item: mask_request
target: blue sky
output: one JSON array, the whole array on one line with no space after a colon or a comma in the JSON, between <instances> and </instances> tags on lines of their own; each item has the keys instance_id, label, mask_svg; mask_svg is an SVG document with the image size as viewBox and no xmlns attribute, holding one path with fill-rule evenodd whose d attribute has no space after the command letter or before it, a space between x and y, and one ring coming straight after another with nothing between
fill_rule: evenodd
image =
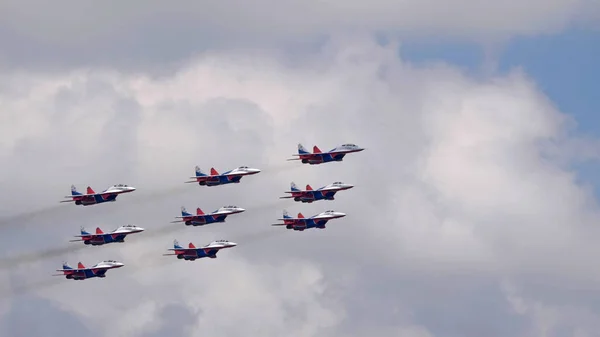
<instances>
[{"instance_id":1,"label":"blue sky","mask_svg":"<svg viewBox=\"0 0 600 337\"><path fill-rule=\"evenodd\" d=\"M597 83L600 76L600 32L570 30L561 34L544 37L526 38L518 38L513 40L505 46L500 55L499 64L499 70L504 72L516 67L522 67L529 75L535 79L541 89L549 96L562 112L571 114L577 119L579 132L596 135L600 134L600 103L599 92ZM441 60L472 70L478 69L484 59L484 54L481 47L475 44L414 42L408 41L403 44L400 52L403 57L414 62L427 62Z\"/></svg>"},{"instance_id":2,"label":"blue sky","mask_svg":"<svg viewBox=\"0 0 600 337\"><path fill-rule=\"evenodd\" d=\"M535 80L539 88L551 99L561 112L569 114L577 120L577 133L600 137L600 92L598 84L600 77L600 31L578 30L569 30L557 35L529 38L517 38L506 44L499 55L498 71L506 72L516 67L520 67ZM400 53L403 58L416 63L433 62L442 60L473 72L478 71L485 58L481 45L464 43L416 42L409 41L402 44ZM596 173L600 167L596 162L588 162L575 166L583 183L593 184L596 194L600 198L600 176Z\"/></svg>"}]
</instances>

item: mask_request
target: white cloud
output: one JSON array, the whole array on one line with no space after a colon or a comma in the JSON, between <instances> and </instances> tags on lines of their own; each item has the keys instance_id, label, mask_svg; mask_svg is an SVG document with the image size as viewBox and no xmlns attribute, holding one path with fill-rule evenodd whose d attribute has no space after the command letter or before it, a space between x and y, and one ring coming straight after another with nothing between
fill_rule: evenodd
<instances>
[{"instance_id":1,"label":"white cloud","mask_svg":"<svg viewBox=\"0 0 600 337\"><path fill-rule=\"evenodd\" d=\"M271 336L353 335L366 331L434 337L448 327L434 317L443 309L457 323L448 328L464 336L480 336L471 318L482 314L479 324L492 331L499 320L506 326L514 299L507 299L500 286L501 279L528 286L533 280L556 289L552 292L536 292L524 286L526 300L549 304L578 286L597 291L598 272L590 265L598 255L595 198L575 183L573 174L564 168L563 145L574 141L563 132L570 122L543 96L527 76L519 71L493 79L477 80L444 65L417 67L396 58L396 45L382 47L367 38L354 36L335 40L308 62L293 66L264 54L208 54L192 61L171 78L156 78L105 71L80 71L58 75L19 74L11 78L30 85L20 94L1 92L0 109L11 112L11 124L0 123L1 154L6 164L2 189L12 192L2 200L3 211L15 212L54 204L74 181L81 186L128 182L140 189L115 203L82 209L69 204L29 224L46 243L61 242L77 231L80 224L114 227L126 222L141 224L149 231L129 238L126 244L78 250L67 257L89 264L108 257L123 260L127 266L109 273L106 279L74 282L35 292L63 305L97 328L97 320L117 322L101 331L107 335L125 333L126 321L139 315L148 323L168 303L180 305L194 317L188 331L216 335L249 333ZM182 205L210 210L231 203L249 209L246 213L229 218L227 224L183 229L176 233L152 235L152 231L167 226ZM311 167L285 162L299 142L327 149L351 141L369 149L347 157L344 162ZM323 185L339 179L356 185L355 189L337 194L336 201L304 205L276 201L292 180L299 184ZM196 166L225 170L242 164L264 169L258 176L245 178L240 185L208 189L182 184ZM346 218L331 222L326 230L309 230L298 234L269 226L285 209L310 215L331 208L349 213ZM219 259L189 263L161 256L175 239L200 245L223 237L241 245L219 253ZM582 333L598 331L590 319L549 324L549 330L573 323ZM570 303L576 312L596 313L593 304L574 297ZM525 316L542 327L540 320L555 320L542 313ZM55 258L36 266L50 270L61 261ZM499 298L482 309L477 306L480 298ZM531 305L521 299L519 313L531 313ZM528 332L514 324L508 335ZM27 196L32 198L27 206L18 202ZM8 222L4 228L17 228L18 222ZM485 320L497 312L508 316Z\"/></svg>"}]
</instances>

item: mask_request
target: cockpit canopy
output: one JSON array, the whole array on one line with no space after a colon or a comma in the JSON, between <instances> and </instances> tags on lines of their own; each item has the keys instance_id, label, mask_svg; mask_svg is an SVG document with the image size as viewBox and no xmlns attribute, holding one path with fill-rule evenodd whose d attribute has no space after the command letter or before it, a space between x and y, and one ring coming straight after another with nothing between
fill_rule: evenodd
<instances>
[{"instance_id":1,"label":"cockpit canopy","mask_svg":"<svg viewBox=\"0 0 600 337\"><path fill-rule=\"evenodd\" d=\"M343 185L343 182L334 182L333 185Z\"/></svg>"},{"instance_id":2,"label":"cockpit canopy","mask_svg":"<svg viewBox=\"0 0 600 337\"><path fill-rule=\"evenodd\" d=\"M213 242L222 243L226 243L230 241L227 240L217 240Z\"/></svg>"},{"instance_id":3,"label":"cockpit canopy","mask_svg":"<svg viewBox=\"0 0 600 337\"><path fill-rule=\"evenodd\" d=\"M250 167L245 166L241 166L237 168L243 170L245 169L248 169Z\"/></svg>"},{"instance_id":4,"label":"cockpit canopy","mask_svg":"<svg viewBox=\"0 0 600 337\"><path fill-rule=\"evenodd\" d=\"M124 188L129 186L125 184L124 184L117 184L112 187Z\"/></svg>"},{"instance_id":5,"label":"cockpit canopy","mask_svg":"<svg viewBox=\"0 0 600 337\"><path fill-rule=\"evenodd\" d=\"M105 260L103 261L102 262L102 263L111 264L117 263L117 261L113 260Z\"/></svg>"},{"instance_id":6,"label":"cockpit canopy","mask_svg":"<svg viewBox=\"0 0 600 337\"><path fill-rule=\"evenodd\" d=\"M328 210L323 213L330 214L335 213L335 211L333 210Z\"/></svg>"},{"instance_id":7,"label":"cockpit canopy","mask_svg":"<svg viewBox=\"0 0 600 337\"><path fill-rule=\"evenodd\" d=\"M342 147L357 147L357 145L349 143L348 144L344 144L340 146Z\"/></svg>"},{"instance_id":8,"label":"cockpit canopy","mask_svg":"<svg viewBox=\"0 0 600 337\"><path fill-rule=\"evenodd\" d=\"M238 207L234 205L228 205L230 206L225 206L222 208L229 209L237 209Z\"/></svg>"}]
</instances>

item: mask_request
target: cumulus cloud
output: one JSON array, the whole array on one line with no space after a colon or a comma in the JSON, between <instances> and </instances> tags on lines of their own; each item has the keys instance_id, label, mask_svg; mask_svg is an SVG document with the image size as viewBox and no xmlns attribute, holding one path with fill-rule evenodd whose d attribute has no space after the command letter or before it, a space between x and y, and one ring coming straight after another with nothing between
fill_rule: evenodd
<instances>
[{"instance_id":1,"label":"cumulus cloud","mask_svg":"<svg viewBox=\"0 0 600 337\"><path fill-rule=\"evenodd\" d=\"M63 259L91 264L109 258L125 261L126 267L109 272L106 280L64 281L29 289L28 294L52 303L97 334L137 336L177 327L182 334L290 336L364 336L376 334L399 336L538 336L549 333L567 337L564 328L592 335L598 330L592 317L597 317L598 274L592 263L599 253L596 242L598 213L595 197L576 183L575 174L565 165L564 144L588 144L564 131L573 125L520 70L489 79L476 79L443 64L418 67L397 58L397 45L382 46L367 38L354 36L331 41L308 61L293 65L269 54L203 53L170 77L158 78L106 70L79 70L58 75L19 72L4 77L0 100L4 121L0 125L0 148L4 166L2 211L8 215L50 207L50 211L23 220L5 219L1 228L12 235L3 250L22 251L60 245L82 225L112 227L132 222L148 228L147 232L129 237L127 244L92 247L41 259L18 270L16 277L45 281ZM134 185L140 190L120 197L117 203L84 208L71 205L53 206L73 184L100 189L119 182ZM348 141L367 147L367 151L347 156L344 162L311 167L285 161L296 149L297 142L326 149ZM240 185L205 188L183 184L195 165L222 171L241 165L260 167L264 172L244 179ZM337 194L336 201L302 205L276 199L292 182L316 187L340 180L357 185L354 189ZM169 223L182 205L207 211L232 203L249 210L228 219L226 223L195 229ZM300 233L269 226L285 209L310 215L329 209L347 212L347 218L330 222L326 230L310 230ZM162 256L175 240L203 245L216 238L239 242L239 246L219 253L219 259L190 263ZM572 289L587 289L586 297L572 296ZM167 311L180 318L174 322L164 320Z\"/></svg>"}]
</instances>

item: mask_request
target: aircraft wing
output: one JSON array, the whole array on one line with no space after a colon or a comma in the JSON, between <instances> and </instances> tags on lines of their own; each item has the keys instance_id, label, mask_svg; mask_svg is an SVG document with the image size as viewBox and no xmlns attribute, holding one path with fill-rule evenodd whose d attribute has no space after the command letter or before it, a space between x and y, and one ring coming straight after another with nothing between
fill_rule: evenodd
<instances>
[{"instance_id":1,"label":"aircraft wing","mask_svg":"<svg viewBox=\"0 0 600 337\"><path fill-rule=\"evenodd\" d=\"M74 195L66 196L63 198L67 198L82 197L86 197L98 195L100 193L95 193L91 194L86 194ZM114 192L109 192L109 194L112 193Z\"/></svg>"},{"instance_id":2,"label":"aircraft wing","mask_svg":"<svg viewBox=\"0 0 600 337\"><path fill-rule=\"evenodd\" d=\"M71 269L57 269L56 271L62 272L67 271L73 271L73 272L89 270L91 268L73 268ZM60 276L65 276L62 274L60 274Z\"/></svg>"},{"instance_id":3,"label":"aircraft wing","mask_svg":"<svg viewBox=\"0 0 600 337\"><path fill-rule=\"evenodd\" d=\"M69 240L69 242L77 242L84 241L84 240L80 238L84 236L76 236L74 237L78 237L81 239L77 239Z\"/></svg>"},{"instance_id":4,"label":"aircraft wing","mask_svg":"<svg viewBox=\"0 0 600 337\"><path fill-rule=\"evenodd\" d=\"M169 248L168 251L182 251L187 252L193 250L197 250L197 248ZM170 256L177 255L179 254L172 253L170 254L161 254L164 256Z\"/></svg>"},{"instance_id":5,"label":"aircraft wing","mask_svg":"<svg viewBox=\"0 0 600 337\"><path fill-rule=\"evenodd\" d=\"M198 176L194 177L190 177L188 178L193 180L187 181L184 183L199 183L197 182L202 181L209 180L211 178L216 177L214 176Z\"/></svg>"},{"instance_id":6,"label":"aircraft wing","mask_svg":"<svg viewBox=\"0 0 600 337\"><path fill-rule=\"evenodd\" d=\"M193 215L179 216L175 216L175 218L183 219L186 218L195 218L193 219L208 217L206 216L210 216L213 214L207 214L199 215L195 214Z\"/></svg>"}]
</instances>

